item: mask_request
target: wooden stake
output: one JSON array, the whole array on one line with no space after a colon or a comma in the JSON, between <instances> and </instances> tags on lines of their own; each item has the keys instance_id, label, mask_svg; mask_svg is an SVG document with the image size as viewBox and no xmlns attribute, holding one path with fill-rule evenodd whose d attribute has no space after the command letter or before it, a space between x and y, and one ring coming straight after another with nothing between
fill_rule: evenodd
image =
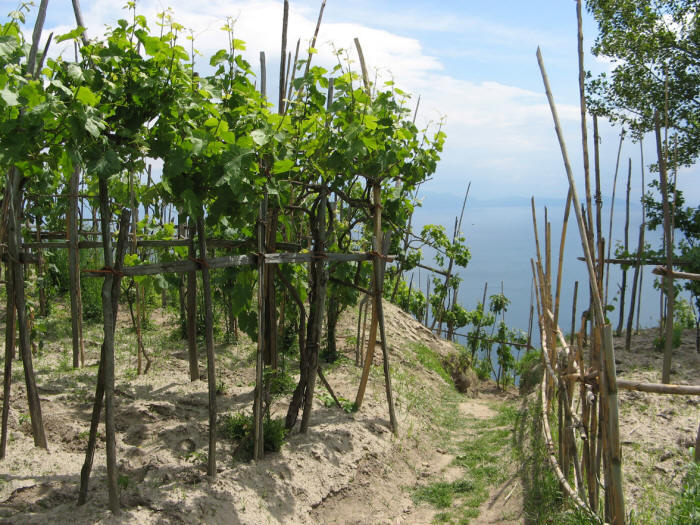
<instances>
[{"instance_id":1,"label":"wooden stake","mask_svg":"<svg viewBox=\"0 0 700 525\"><path fill-rule=\"evenodd\" d=\"M606 332L603 341L603 373L600 377L606 379L600 388L606 390L608 406L607 430L610 444L609 459L611 470L609 479L611 488L610 495L612 503L612 519L613 525L624 524L625 519L624 506L624 497L622 489L621 457L620 451L617 388L614 351L610 326L606 324L600 292L592 255L585 228L579 200L564 140L552 94L540 51L538 47L537 57L561 150L576 213L580 236L588 270L594 311L597 323ZM576 3L580 14L580 0Z\"/></svg>"},{"instance_id":2,"label":"wooden stake","mask_svg":"<svg viewBox=\"0 0 700 525\"><path fill-rule=\"evenodd\" d=\"M304 401L304 410L300 427L300 432L307 433L310 424L318 365L318 360L326 298L328 274L322 257L313 259L311 266L311 304L309 312L309 319L306 338L308 371L306 391ZM314 253L320 254L325 252L327 223L326 219L327 209L327 194L323 191L317 201L315 213L312 226L313 248Z\"/></svg>"},{"instance_id":3,"label":"wooden stake","mask_svg":"<svg viewBox=\"0 0 700 525\"><path fill-rule=\"evenodd\" d=\"M9 413L10 407L11 386L12 378L12 362L15 356L16 324L15 306L14 299L14 280L12 274L12 265L8 262L6 269L6 289L7 297L5 347L4 378L3 387L2 428L0 442L0 459L4 459L6 452Z\"/></svg>"},{"instance_id":4,"label":"wooden stake","mask_svg":"<svg viewBox=\"0 0 700 525\"><path fill-rule=\"evenodd\" d=\"M575 280L574 287L572 306L571 330L570 337L570 344L574 345L575 330L576 316L577 300L578 286L579 282Z\"/></svg>"},{"instance_id":5,"label":"wooden stake","mask_svg":"<svg viewBox=\"0 0 700 525\"><path fill-rule=\"evenodd\" d=\"M264 367L265 339L265 285L266 281L264 257L258 255L258 340L256 358L256 367L253 415L254 419L254 452L253 456L255 460L262 459L264 455L263 412ZM266 194L260 202L257 228L258 250L259 254L264 254L266 250L265 242L266 238L267 200Z\"/></svg>"},{"instance_id":6,"label":"wooden stake","mask_svg":"<svg viewBox=\"0 0 700 525\"><path fill-rule=\"evenodd\" d=\"M73 368L77 368L84 363L84 350L82 332L82 299L80 279L80 255L78 245L78 193L80 174L80 166L75 166L69 180L68 238L69 247L68 254L70 287L71 325L73 356Z\"/></svg>"},{"instance_id":7,"label":"wooden stake","mask_svg":"<svg viewBox=\"0 0 700 525\"><path fill-rule=\"evenodd\" d=\"M103 249L105 267L110 270L105 275L102 288L102 299L104 338L104 388L105 410L106 444L107 476L110 509L114 515L120 515L118 476L118 469L116 461L116 435L114 397L114 383L115 379L114 366L114 325L113 318L114 308L112 300L112 287L115 276L113 272L113 258L110 225L111 211L109 205L108 186L106 177L99 177L100 213Z\"/></svg>"},{"instance_id":8,"label":"wooden stake","mask_svg":"<svg viewBox=\"0 0 700 525\"><path fill-rule=\"evenodd\" d=\"M199 372L197 342L197 271L191 271L187 273L187 325L188 353L190 376L190 381L197 381L200 377ZM196 252L194 246L194 238L196 230L194 221L190 217L189 221L188 234L190 242L188 249L188 254L191 260L196 258Z\"/></svg>"},{"instance_id":9,"label":"wooden stake","mask_svg":"<svg viewBox=\"0 0 700 525\"><path fill-rule=\"evenodd\" d=\"M278 112L279 114L283 114L285 109L285 104L284 100L285 94L285 62L287 54L287 39L289 10L289 0L284 0L281 42L280 70L279 79L279 89Z\"/></svg>"},{"instance_id":10,"label":"wooden stake","mask_svg":"<svg viewBox=\"0 0 700 525\"><path fill-rule=\"evenodd\" d=\"M612 230L614 213L614 209L616 189L616 185L619 169L619 163L624 137L624 128L620 134L620 138L617 155L616 165L614 175L609 222L608 241L607 259L611 259L611 248L613 243L612 238ZM610 267L610 262L607 261L605 284L605 303L608 304L609 275Z\"/></svg>"},{"instance_id":11,"label":"wooden stake","mask_svg":"<svg viewBox=\"0 0 700 525\"><path fill-rule=\"evenodd\" d=\"M96 385L96 392L94 400L85 460L81 472L81 478L78 501L78 506L86 503L89 482L97 440L97 431L100 420L105 388L105 346L103 342L101 348ZM111 293L112 307L112 315L111 319L112 325L116 326L121 280L121 272L127 245L131 213L129 209L124 209L121 215L114 266L115 276L113 280Z\"/></svg>"},{"instance_id":12,"label":"wooden stake","mask_svg":"<svg viewBox=\"0 0 700 525\"><path fill-rule=\"evenodd\" d=\"M43 425L41 407L33 369L30 336L30 329L28 324L25 291L24 286L24 265L20 263L19 248L21 241L21 230L18 220L20 213L21 200L20 189L20 172L13 166L9 171L6 187L6 196L8 200L7 249L11 269L8 273L13 279L14 304L16 311L16 320L19 331L19 342L20 352L22 357L31 423L35 446L42 448L48 448Z\"/></svg>"},{"instance_id":13,"label":"wooden stake","mask_svg":"<svg viewBox=\"0 0 700 525\"><path fill-rule=\"evenodd\" d=\"M631 157L628 163L628 173L626 191L626 208L624 234L624 247L625 253L628 253L629 247L629 234L630 212L631 171ZM627 283L627 269L623 267L622 272L622 280L620 292L619 313L618 326L616 331L618 336L621 334L624 317L625 303ZM634 299L632 299L632 309L634 306Z\"/></svg>"},{"instance_id":14,"label":"wooden stake","mask_svg":"<svg viewBox=\"0 0 700 525\"><path fill-rule=\"evenodd\" d=\"M206 233L204 227L204 209L202 209L200 215L196 218L197 226L198 240L202 278L202 290L205 312L205 336L207 360L209 435L209 442L207 468L207 475L213 480L216 476L216 430L217 420L216 397L216 383L213 328L213 311L209 269L206 260L207 249L206 242Z\"/></svg>"}]
</instances>

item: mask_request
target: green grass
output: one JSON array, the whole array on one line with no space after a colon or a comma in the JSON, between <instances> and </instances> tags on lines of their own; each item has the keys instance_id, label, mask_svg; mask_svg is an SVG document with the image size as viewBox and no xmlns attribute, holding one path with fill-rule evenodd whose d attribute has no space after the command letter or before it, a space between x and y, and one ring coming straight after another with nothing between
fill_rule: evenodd
<instances>
[{"instance_id":1,"label":"green grass","mask_svg":"<svg viewBox=\"0 0 700 525\"><path fill-rule=\"evenodd\" d=\"M682 488L680 493L677 497L672 508L667 523L669 525L700 525L700 463L691 462L688 466L688 471L684 479Z\"/></svg>"},{"instance_id":2,"label":"green grass","mask_svg":"<svg viewBox=\"0 0 700 525\"><path fill-rule=\"evenodd\" d=\"M509 470L508 463L512 460L511 435L517 413L514 407L505 402L494 405L497 413L494 417L486 419L476 419L462 415L456 405L465 399L455 392L445 388L440 401L434 404L434 416L435 426L443 428L442 439L443 445L456 455L453 464L462 468L465 474L459 479L452 482L436 480L426 485L414 487L411 496L416 503L424 502L442 511L435 516L434 521L440 523L457 523L466 525L479 516L479 507L488 497L490 488L499 485L507 479ZM466 428L477 432L465 438L461 432ZM455 433L463 437L455 439Z\"/></svg>"},{"instance_id":3,"label":"green grass","mask_svg":"<svg viewBox=\"0 0 700 525\"><path fill-rule=\"evenodd\" d=\"M435 351L424 345L420 344L412 344L411 348L415 354L418 363L425 368L435 372L449 384L452 385L452 379L447 371L444 369L441 358Z\"/></svg>"}]
</instances>

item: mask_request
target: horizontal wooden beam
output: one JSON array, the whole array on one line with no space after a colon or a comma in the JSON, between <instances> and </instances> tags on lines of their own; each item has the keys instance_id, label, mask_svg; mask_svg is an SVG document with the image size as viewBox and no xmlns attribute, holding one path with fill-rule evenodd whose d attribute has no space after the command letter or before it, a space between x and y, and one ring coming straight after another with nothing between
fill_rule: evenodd
<instances>
[{"instance_id":1,"label":"horizontal wooden beam","mask_svg":"<svg viewBox=\"0 0 700 525\"><path fill-rule=\"evenodd\" d=\"M617 383L618 388L628 390L640 391L661 394L688 395L700 395L700 385L684 385L668 384L648 383L619 379L618 378Z\"/></svg>"},{"instance_id":2,"label":"horizontal wooden beam","mask_svg":"<svg viewBox=\"0 0 700 525\"><path fill-rule=\"evenodd\" d=\"M152 240L143 239L145 240L137 240L137 248L155 248L186 247L191 245L192 241L188 239L174 239ZM22 249L38 249L45 250L66 249L70 246L69 241L52 241L48 242L30 241L22 244ZM245 246L249 244L253 244L253 240L207 239L208 246L222 248L237 248ZM79 241L77 246L81 249L97 249L102 248L103 244L99 241ZM298 244L279 242L276 246L282 250L296 251L300 248Z\"/></svg>"},{"instance_id":3,"label":"horizontal wooden beam","mask_svg":"<svg viewBox=\"0 0 700 525\"><path fill-rule=\"evenodd\" d=\"M658 259L641 259L638 261L635 259L610 258L608 259L604 259L604 262L607 263L619 265L624 265L635 266L638 262L642 265L661 265L665 264L665 261ZM689 264L688 262L676 259L673 263L674 266L684 266ZM582 261L586 260L582 257L577 257L577 260Z\"/></svg>"},{"instance_id":4,"label":"horizontal wooden beam","mask_svg":"<svg viewBox=\"0 0 700 525\"><path fill-rule=\"evenodd\" d=\"M258 265L258 254L246 254L217 257L200 260L189 259L131 266L124 267L120 273L125 276L136 276L153 275L165 273L183 273L197 271L204 265L211 269L219 269L238 266ZM369 261L375 256L370 253L320 253L308 252L306 253L274 253L264 254L265 264L306 263L318 258L333 262ZM91 277L102 277L111 271L106 269L97 270L82 270L85 275ZM388 256L387 260L394 260L394 256Z\"/></svg>"},{"instance_id":5,"label":"horizontal wooden beam","mask_svg":"<svg viewBox=\"0 0 700 525\"><path fill-rule=\"evenodd\" d=\"M700 281L700 274L684 272L669 271L665 266L657 266L652 272L653 274L663 276L667 276L673 279L680 279Z\"/></svg>"}]
</instances>

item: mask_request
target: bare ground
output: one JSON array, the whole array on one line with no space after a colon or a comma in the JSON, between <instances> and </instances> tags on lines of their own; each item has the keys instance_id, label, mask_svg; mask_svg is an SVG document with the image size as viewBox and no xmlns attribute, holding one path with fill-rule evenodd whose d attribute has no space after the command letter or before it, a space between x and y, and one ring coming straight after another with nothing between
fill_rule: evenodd
<instances>
[{"instance_id":1,"label":"bare ground","mask_svg":"<svg viewBox=\"0 0 700 525\"><path fill-rule=\"evenodd\" d=\"M454 350L452 345L434 337L430 331L393 306L386 303L387 328L400 433L398 439L390 433L378 346L363 409L353 414L326 405L319 385L311 428L305 436L294 430L282 450L252 464L233 459L236 444L219 437L217 480L208 480L205 471L207 444L207 404L206 381L189 382L185 345L168 334L175 321L162 313L154 317L155 329L146 333L146 343L155 360L149 375L135 377L134 339L122 314L117 339L117 445L120 470L122 514L116 518L107 511L104 442L99 439L87 505L76 506L77 491L87 438L100 337L98 325L86 329L87 367L73 372L68 365L69 334L58 324L35 361L50 451L33 448L20 363L15 361L8 456L0 465L0 523L27 524L52 523L132 523L353 524L376 523L428 524L442 518L439 509L413 498L414 489L438 481L452 482L465 476L464 468L455 463L457 442L478 436L478 422L491 420L504 400L513 400L487 385L474 386L472 397L460 396L434 371L422 365L414 349L422 344L442 356ZM625 488L629 507L649 522L665 513L670 495L679 488L688 447L696 434L699 413L697 399L620 392ZM217 381L224 391L217 399L219 415L249 410L252 404L254 345L250 341L217 347ZM487 498L477 508L471 523L498 524L525 523L522 482L515 461L501 464L503 482L490 487ZM338 332L338 346L344 358L325 373L338 396L354 400L360 372L354 365L355 310L342 317ZM624 353L616 340L620 377L657 382L661 356L649 350L654 335L646 331L633 341L634 352ZM688 332L674 357L674 382L696 384L700 367L694 348L694 333ZM287 405L279 401L273 414L284 415Z\"/></svg>"},{"instance_id":2,"label":"bare ground","mask_svg":"<svg viewBox=\"0 0 700 525\"><path fill-rule=\"evenodd\" d=\"M410 489L425 480L458 475L450 465L455 457L435 444L445 436L432 426L431 415L448 387L437 373L421 366L410 347L421 343L441 355L454 350L402 312L387 304L387 334L390 342L400 437L394 437L389 429L381 366L374 366L362 409L356 414L325 406L319 391L310 430L305 436L294 430L282 450L258 462L244 463L232 458L236 444L219 437L217 478L212 482L205 474L207 443L207 404L206 381L189 382L184 343L166 335L175 321L160 312L152 318L156 328L146 334L146 344L155 361L147 376L135 377L134 341L125 313L120 314L117 341L116 423L122 514L114 517L107 510L103 426L100 432L87 505L78 508L76 500L90 416L100 338L99 325L86 328L86 368L74 371L69 367L69 333L58 325L35 360L49 451L34 448L19 360L15 362L7 457L0 465L0 523L26 524L53 523L154 523L430 523L437 511L426 504L414 504ZM219 415L249 410L252 405L254 344L217 346L217 381L224 391L217 399ZM346 358L325 373L338 396L351 400L355 397L360 371L354 364L355 319L352 312L344 317L339 328L339 347ZM491 415L487 400L465 398L457 409L470 418ZM284 415L287 407L282 401L274 407L274 415ZM65 310L59 309L58 318L67 323ZM375 365L381 365L381 352L376 352Z\"/></svg>"}]
</instances>

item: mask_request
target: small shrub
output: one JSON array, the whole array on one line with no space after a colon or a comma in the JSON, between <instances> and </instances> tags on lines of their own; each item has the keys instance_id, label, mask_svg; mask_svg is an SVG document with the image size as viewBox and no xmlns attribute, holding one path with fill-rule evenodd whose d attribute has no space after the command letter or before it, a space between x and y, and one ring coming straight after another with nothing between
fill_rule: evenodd
<instances>
[{"instance_id":1,"label":"small shrub","mask_svg":"<svg viewBox=\"0 0 700 525\"><path fill-rule=\"evenodd\" d=\"M221 431L223 436L233 441L240 441L247 435L253 432L253 417L241 412L235 414L227 414L222 418Z\"/></svg>"},{"instance_id":2,"label":"small shrub","mask_svg":"<svg viewBox=\"0 0 700 525\"><path fill-rule=\"evenodd\" d=\"M672 346L674 349L679 347L681 343L683 328L675 324L673 330L672 342ZM664 334L655 338L653 343L654 347L657 352L662 352L665 347L665 332Z\"/></svg>"},{"instance_id":3,"label":"small shrub","mask_svg":"<svg viewBox=\"0 0 700 525\"><path fill-rule=\"evenodd\" d=\"M236 414L230 414L223 417L221 423L221 433L230 440L239 442L239 446L237 450L237 455L241 458L247 460L253 458L254 446L254 425L253 416L241 412ZM263 422L264 452L278 452L281 448L288 434L283 418L273 419L269 417L264 417Z\"/></svg>"},{"instance_id":4,"label":"small shrub","mask_svg":"<svg viewBox=\"0 0 700 525\"><path fill-rule=\"evenodd\" d=\"M541 382L544 371L542 360L541 351L531 351L524 354L520 360L515 364L515 370L519 377L519 385L521 394L527 393L531 391Z\"/></svg>"}]
</instances>

